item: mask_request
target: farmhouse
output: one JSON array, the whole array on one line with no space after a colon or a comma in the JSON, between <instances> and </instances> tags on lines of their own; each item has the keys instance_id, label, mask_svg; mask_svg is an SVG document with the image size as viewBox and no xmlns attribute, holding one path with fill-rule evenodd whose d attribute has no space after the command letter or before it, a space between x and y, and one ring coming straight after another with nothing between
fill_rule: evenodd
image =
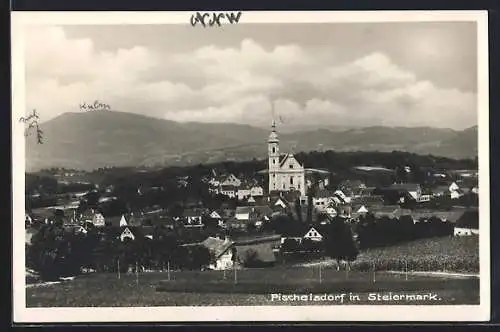
<instances>
[{"instance_id":1,"label":"farmhouse","mask_svg":"<svg viewBox=\"0 0 500 332\"><path fill-rule=\"evenodd\" d=\"M237 189L234 185L221 185L220 188L220 194L227 196L231 198L232 198L236 197Z\"/></svg>"},{"instance_id":2,"label":"farmhouse","mask_svg":"<svg viewBox=\"0 0 500 332\"><path fill-rule=\"evenodd\" d=\"M135 240L135 236L129 227L124 227L123 230L120 235L120 239L122 242L126 240L127 239L131 240Z\"/></svg>"},{"instance_id":3,"label":"farmhouse","mask_svg":"<svg viewBox=\"0 0 500 332\"><path fill-rule=\"evenodd\" d=\"M251 208L247 206L241 206L236 208L235 217L238 220L247 221L251 218L250 217Z\"/></svg>"},{"instance_id":4,"label":"farmhouse","mask_svg":"<svg viewBox=\"0 0 500 332\"><path fill-rule=\"evenodd\" d=\"M92 222L94 226L99 227L104 227L105 225L105 220L104 216L100 213L95 213L93 217L92 218Z\"/></svg>"},{"instance_id":5,"label":"farmhouse","mask_svg":"<svg viewBox=\"0 0 500 332\"><path fill-rule=\"evenodd\" d=\"M186 225L197 225L202 223L202 215L201 211L190 209L191 210L186 210L184 211L182 216L185 221Z\"/></svg>"},{"instance_id":6,"label":"farmhouse","mask_svg":"<svg viewBox=\"0 0 500 332\"><path fill-rule=\"evenodd\" d=\"M405 183L401 184L394 184L389 187L391 189L399 192L402 194L408 194L415 200L419 200L422 195L422 190L420 185L419 184L411 183Z\"/></svg>"},{"instance_id":7,"label":"farmhouse","mask_svg":"<svg viewBox=\"0 0 500 332\"><path fill-rule=\"evenodd\" d=\"M238 262L245 262L251 255L253 263L262 266L271 265L276 262L276 257L273 251L281 245L281 235L272 235L270 236L234 239L234 244L236 251L236 255Z\"/></svg>"},{"instance_id":8,"label":"farmhouse","mask_svg":"<svg viewBox=\"0 0 500 332\"><path fill-rule=\"evenodd\" d=\"M254 185L250 190L250 195L253 197L259 197L264 195L264 191L262 187L258 185Z\"/></svg>"},{"instance_id":9,"label":"farmhouse","mask_svg":"<svg viewBox=\"0 0 500 332\"><path fill-rule=\"evenodd\" d=\"M477 209L465 211L462 215L457 221L454 228L454 236L462 236L479 235L479 213Z\"/></svg>"},{"instance_id":10,"label":"farmhouse","mask_svg":"<svg viewBox=\"0 0 500 332\"><path fill-rule=\"evenodd\" d=\"M204 246L212 253L214 257L214 261L209 266L210 269L217 270L222 270L229 269L233 267L233 252L232 250L234 242L229 240L227 237L223 240L213 237L209 237L201 243Z\"/></svg>"},{"instance_id":11,"label":"farmhouse","mask_svg":"<svg viewBox=\"0 0 500 332\"><path fill-rule=\"evenodd\" d=\"M238 187L241 185L242 181L239 179L233 174L229 174L221 179L220 184L222 186L231 186Z\"/></svg>"},{"instance_id":12,"label":"farmhouse","mask_svg":"<svg viewBox=\"0 0 500 332\"><path fill-rule=\"evenodd\" d=\"M309 239L313 241L321 241L323 240L323 236L314 228L312 228L302 237L305 239Z\"/></svg>"}]
</instances>

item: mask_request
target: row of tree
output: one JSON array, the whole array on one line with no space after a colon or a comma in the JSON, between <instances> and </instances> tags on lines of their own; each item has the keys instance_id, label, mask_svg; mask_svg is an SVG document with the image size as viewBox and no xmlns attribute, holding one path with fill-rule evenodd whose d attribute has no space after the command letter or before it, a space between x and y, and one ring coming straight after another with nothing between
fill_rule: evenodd
<instances>
[{"instance_id":1,"label":"row of tree","mask_svg":"<svg viewBox=\"0 0 500 332\"><path fill-rule=\"evenodd\" d=\"M151 269L158 270L169 267L179 269L199 269L208 265L214 258L206 247L199 245L185 246L181 245L175 236L163 236L152 239L138 237L134 240L126 239L122 242L118 237L113 235L103 238L103 234L92 228L86 234L69 232L62 227L55 225L44 225L33 236L26 252L26 263L27 267L37 271L43 280L54 280L61 277L78 275L85 269L91 269L101 272L115 272L119 270L125 272L137 266L141 269Z\"/></svg>"},{"instance_id":2,"label":"row of tree","mask_svg":"<svg viewBox=\"0 0 500 332\"><path fill-rule=\"evenodd\" d=\"M376 218L373 214L369 213L364 216L361 216L359 221L356 225L356 231L358 235L358 242L361 249L393 245L398 243L411 241L424 238L440 237L452 235L454 227L453 223L448 221L443 221L436 217L432 217L426 220L421 220L415 223L411 216L402 216L399 218L391 218L387 216Z\"/></svg>"}]
</instances>

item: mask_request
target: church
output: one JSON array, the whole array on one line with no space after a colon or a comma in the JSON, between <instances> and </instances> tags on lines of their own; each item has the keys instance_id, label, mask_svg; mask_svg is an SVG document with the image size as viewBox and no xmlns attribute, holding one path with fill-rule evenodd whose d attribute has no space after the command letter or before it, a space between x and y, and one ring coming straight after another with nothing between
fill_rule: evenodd
<instances>
[{"instance_id":1,"label":"church","mask_svg":"<svg viewBox=\"0 0 500 332\"><path fill-rule=\"evenodd\" d=\"M268 141L268 165L269 187L269 192L276 191L280 191L287 192L292 190L296 190L300 192L302 197L306 195L306 191L305 170L304 166L299 163L291 153L280 155L279 146L279 140L275 123L273 120L272 129Z\"/></svg>"}]
</instances>

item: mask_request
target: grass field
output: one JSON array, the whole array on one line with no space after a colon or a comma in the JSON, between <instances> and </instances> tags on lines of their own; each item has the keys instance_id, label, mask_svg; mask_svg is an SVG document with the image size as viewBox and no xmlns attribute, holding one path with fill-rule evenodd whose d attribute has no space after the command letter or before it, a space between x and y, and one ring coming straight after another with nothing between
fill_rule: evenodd
<instances>
[{"instance_id":1,"label":"grass field","mask_svg":"<svg viewBox=\"0 0 500 332\"><path fill-rule=\"evenodd\" d=\"M335 269L322 269L321 284L319 280L319 268L273 268L241 270L237 272L237 282L235 286L233 272L227 272L225 281L223 271L188 272L190 271L172 272L170 281L166 281L168 273L144 273L139 276L138 283L135 275L122 275L119 280L116 274L93 274L80 277L74 280L51 285L26 288L27 307L64 307L177 306L212 306L257 305L341 304L338 300L314 302L279 302L271 300L271 293L296 294L338 294L351 292L361 297L357 302L347 301L342 304L417 304L410 301L368 301L368 293L375 292L385 295L389 292L409 294L420 294L435 293L440 300L419 301L418 304L479 304L479 284L477 279L448 279L408 275L408 281L404 275L377 273L373 282L373 273L361 272L352 272L348 275Z\"/></svg>"}]
</instances>

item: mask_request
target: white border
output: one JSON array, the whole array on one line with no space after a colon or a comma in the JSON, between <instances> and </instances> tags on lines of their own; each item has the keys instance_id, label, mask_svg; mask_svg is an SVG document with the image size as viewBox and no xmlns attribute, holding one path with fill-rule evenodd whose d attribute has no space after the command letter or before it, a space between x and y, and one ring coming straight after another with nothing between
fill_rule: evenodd
<instances>
[{"instance_id":1,"label":"white border","mask_svg":"<svg viewBox=\"0 0 500 332\"><path fill-rule=\"evenodd\" d=\"M239 24L281 23L423 22L464 21L476 22L478 35L478 101L480 209L480 293L481 305L455 306L421 306L409 305L383 306L379 305L341 306L277 306L199 307L63 308L26 308L25 289L24 202L25 174L24 127L18 120L25 112L23 26L37 24L48 25L89 24L188 24L193 12L12 12L12 95L13 217L13 275L14 323L68 322L125 322L206 321L486 321L490 319L490 262L489 225L490 221L489 202L489 116L488 65L488 20L487 11L420 11L312 12L277 12L244 12Z\"/></svg>"}]
</instances>

